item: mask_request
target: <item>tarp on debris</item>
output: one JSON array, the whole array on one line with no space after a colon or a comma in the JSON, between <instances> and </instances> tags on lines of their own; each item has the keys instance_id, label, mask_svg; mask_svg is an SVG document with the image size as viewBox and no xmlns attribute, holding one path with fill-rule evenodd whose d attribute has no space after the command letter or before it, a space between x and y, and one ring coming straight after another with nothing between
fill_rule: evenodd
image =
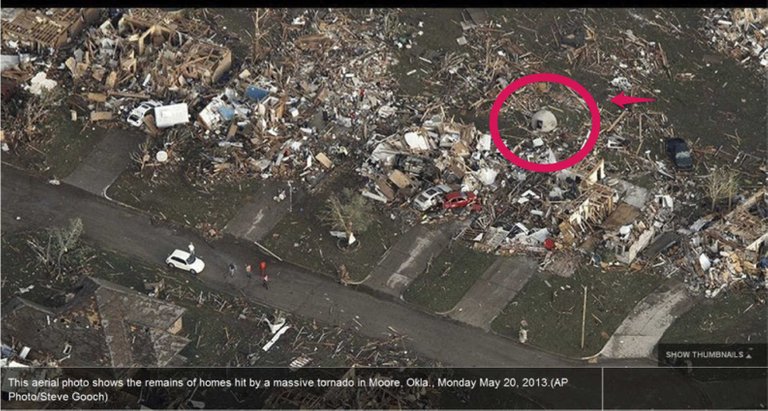
<instances>
[{"instance_id":1,"label":"tarp on debris","mask_svg":"<svg viewBox=\"0 0 768 411\"><path fill-rule=\"evenodd\" d=\"M258 102L261 102L266 99L269 95L269 91L257 87L253 85L251 85L246 88L245 96L251 100Z\"/></svg>"}]
</instances>

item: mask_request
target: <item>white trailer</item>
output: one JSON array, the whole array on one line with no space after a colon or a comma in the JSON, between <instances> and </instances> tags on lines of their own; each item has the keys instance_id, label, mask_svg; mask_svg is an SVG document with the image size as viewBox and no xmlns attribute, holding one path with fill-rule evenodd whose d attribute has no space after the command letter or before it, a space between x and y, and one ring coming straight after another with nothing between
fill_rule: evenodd
<instances>
[{"instance_id":1,"label":"white trailer","mask_svg":"<svg viewBox=\"0 0 768 411\"><path fill-rule=\"evenodd\" d=\"M181 124L189 123L189 117L188 106L185 102L179 104L175 104L157 107L154 109L155 113L155 123L158 128L165 128Z\"/></svg>"}]
</instances>

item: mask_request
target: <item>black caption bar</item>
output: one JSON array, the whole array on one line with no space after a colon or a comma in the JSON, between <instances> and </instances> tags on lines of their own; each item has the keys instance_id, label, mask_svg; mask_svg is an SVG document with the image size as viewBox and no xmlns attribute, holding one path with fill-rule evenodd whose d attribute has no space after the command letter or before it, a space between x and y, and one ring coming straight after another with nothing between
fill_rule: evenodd
<instances>
[{"instance_id":1,"label":"black caption bar","mask_svg":"<svg viewBox=\"0 0 768 411\"><path fill-rule=\"evenodd\" d=\"M506 368L484 369L477 368L407 369L376 368L328 369L310 368L294 370L278 368L142 368L138 369L42 368L3 368L2 373L2 406L10 408L35 409L43 407L55 409L87 408L98 409L133 408L204 408L226 409L297 408L316 409L344 408L363 409L367 408L522 409L622 409L743 408L765 409L768 403L766 368Z\"/></svg>"}]
</instances>

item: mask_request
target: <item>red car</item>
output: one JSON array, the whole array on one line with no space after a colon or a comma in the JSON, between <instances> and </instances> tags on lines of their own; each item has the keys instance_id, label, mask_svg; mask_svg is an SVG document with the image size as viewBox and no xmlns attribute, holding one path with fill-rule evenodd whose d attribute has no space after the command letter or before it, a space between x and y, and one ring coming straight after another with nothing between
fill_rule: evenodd
<instances>
[{"instance_id":1,"label":"red car","mask_svg":"<svg viewBox=\"0 0 768 411\"><path fill-rule=\"evenodd\" d=\"M480 206L476 204L477 200L477 196L471 192L462 192L457 191L446 194L444 197L443 204L443 209L457 209L466 207L473 204Z\"/></svg>"}]
</instances>

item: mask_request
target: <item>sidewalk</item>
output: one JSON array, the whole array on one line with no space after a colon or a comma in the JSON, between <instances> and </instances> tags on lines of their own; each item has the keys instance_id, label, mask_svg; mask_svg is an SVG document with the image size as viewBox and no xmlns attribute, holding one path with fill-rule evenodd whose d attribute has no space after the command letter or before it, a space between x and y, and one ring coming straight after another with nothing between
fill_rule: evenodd
<instances>
[{"instance_id":1,"label":"sidewalk","mask_svg":"<svg viewBox=\"0 0 768 411\"><path fill-rule=\"evenodd\" d=\"M437 225L417 225L404 234L383 256L369 277L365 280L363 284L373 289L396 297L400 296L410 283L425 270L430 259L438 254L449 244L450 240L462 227L463 222L452 222L447 224Z\"/></svg>"},{"instance_id":2,"label":"sidewalk","mask_svg":"<svg viewBox=\"0 0 768 411\"><path fill-rule=\"evenodd\" d=\"M499 257L482 275L454 308L449 315L453 319L490 331L491 322L507 305L537 271L538 263L531 258L523 256L515 257Z\"/></svg>"}]
</instances>

